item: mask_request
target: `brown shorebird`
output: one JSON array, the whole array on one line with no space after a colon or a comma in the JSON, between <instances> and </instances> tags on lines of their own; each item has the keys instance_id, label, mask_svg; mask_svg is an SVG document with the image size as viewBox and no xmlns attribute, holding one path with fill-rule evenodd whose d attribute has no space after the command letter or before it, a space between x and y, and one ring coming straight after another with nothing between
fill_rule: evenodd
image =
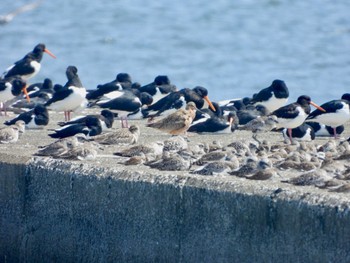
<instances>
[{"instance_id":1,"label":"brown shorebird","mask_svg":"<svg viewBox=\"0 0 350 263\"><path fill-rule=\"evenodd\" d=\"M14 143L18 141L19 135L19 134L24 132L25 130L25 125L24 121L20 120L13 125L0 129L0 143L6 144L7 143Z\"/></svg>"},{"instance_id":2,"label":"brown shorebird","mask_svg":"<svg viewBox=\"0 0 350 263\"><path fill-rule=\"evenodd\" d=\"M40 156L44 156L56 158L59 158L60 156L65 154L74 147L79 144L77 136L71 136L69 137L63 138L56 141L48 145L42 147L33 155Z\"/></svg>"},{"instance_id":3,"label":"brown shorebird","mask_svg":"<svg viewBox=\"0 0 350 263\"><path fill-rule=\"evenodd\" d=\"M101 144L110 145L114 145L119 144L128 145L137 143L140 134L140 130L138 126L136 125L132 125L128 128L123 128L117 129L117 130L95 136L90 139L93 141Z\"/></svg>"},{"instance_id":4,"label":"brown shorebird","mask_svg":"<svg viewBox=\"0 0 350 263\"><path fill-rule=\"evenodd\" d=\"M169 134L176 135L185 134L189 128L192 122L195 117L196 109L197 109L194 102L188 102L186 106L186 109L180 109L164 118L156 122L146 124L149 128L150 127L158 129L164 132L171 133Z\"/></svg>"}]
</instances>

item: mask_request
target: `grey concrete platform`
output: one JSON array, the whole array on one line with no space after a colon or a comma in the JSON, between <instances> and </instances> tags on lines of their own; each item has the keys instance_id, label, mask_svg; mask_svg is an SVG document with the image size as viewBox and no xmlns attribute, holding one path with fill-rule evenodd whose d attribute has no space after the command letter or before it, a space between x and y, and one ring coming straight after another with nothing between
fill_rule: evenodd
<instances>
[{"instance_id":1,"label":"grey concrete platform","mask_svg":"<svg viewBox=\"0 0 350 263\"><path fill-rule=\"evenodd\" d=\"M142 165L124 167L114 158L102 157L90 162L70 161L32 156L39 145L45 145L52 141L45 131L27 131L17 143L12 145L0 145L0 262L350 262L350 195L346 193L333 193L309 186L299 187L284 183L279 180L252 181L241 178L222 176L202 176L179 172L167 172L150 169ZM229 135L194 135L190 137L190 143L218 141L225 144L237 139L250 139L250 134L241 130ZM168 135L146 128L143 121L136 121L141 127L140 143L147 141L164 140ZM280 134L266 134L268 140L281 141ZM107 155L117 150L116 146L104 150L103 154ZM55 114L53 122L64 117ZM52 123L49 128L56 127Z\"/></svg>"}]
</instances>

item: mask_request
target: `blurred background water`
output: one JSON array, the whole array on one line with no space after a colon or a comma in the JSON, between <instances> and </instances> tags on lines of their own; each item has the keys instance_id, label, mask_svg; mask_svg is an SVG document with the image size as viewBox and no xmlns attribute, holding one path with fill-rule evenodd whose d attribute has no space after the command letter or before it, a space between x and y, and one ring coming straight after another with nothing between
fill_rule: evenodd
<instances>
[{"instance_id":1,"label":"blurred background water","mask_svg":"<svg viewBox=\"0 0 350 263\"><path fill-rule=\"evenodd\" d=\"M38 43L45 43L47 48L57 56L56 60L44 55L41 72L30 83L38 82L49 76L55 83L66 84L65 71L68 65L74 65L78 68L80 77L86 89L95 89L97 85L114 80L117 73L126 72L132 76L132 80L145 84L152 82L157 75L168 75L172 83L179 88L192 88L198 85L206 87L209 91L209 97L214 101L249 96L263 88L269 86L274 79L281 79L285 81L290 91L290 102L294 102L299 95L308 94L317 103L322 103L331 99L338 99L344 92L350 92L350 2L346 0L308 0L304 1L282 0L218 0L214 1L184 0L175 1L113 0L96 1L84 0L62 0L58 1L43 1L36 9L19 14L10 23L0 26L0 71L3 71L14 62L20 59ZM0 0L0 16L34 0Z\"/></svg>"}]
</instances>

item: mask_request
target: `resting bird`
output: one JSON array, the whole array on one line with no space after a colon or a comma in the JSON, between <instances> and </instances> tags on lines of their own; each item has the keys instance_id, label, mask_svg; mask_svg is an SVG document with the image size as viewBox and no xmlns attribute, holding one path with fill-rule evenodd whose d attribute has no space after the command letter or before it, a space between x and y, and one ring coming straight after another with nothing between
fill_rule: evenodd
<instances>
[{"instance_id":1,"label":"resting bird","mask_svg":"<svg viewBox=\"0 0 350 263\"><path fill-rule=\"evenodd\" d=\"M15 123L15 124L8 127L1 128L0 131L0 143L5 144L10 143L14 143L18 141L19 137L19 133L23 133L25 130L25 125L23 121L21 120L20 120Z\"/></svg>"},{"instance_id":2,"label":"resting bird","mask_svg":"<svg viewBox=\"0 0 350 263\"><path fill-rule=\"evenodd\" d=\"M44 105L38 104L32 110L25 112L24 112L20 114L14 118L5 122L4 124L7 125L11 125L15 124L18 120L22 120L25 124L28 129L37 129L44 128L49 122L49 114L47 109Z\"/></svg>"},{"instance_id":3,"label":"resting bird","mask_svg":"<svg viewBox=\"0 0 350 263\"><path fill-rule=\"evenodd\" d=\"M62 127L68 125L81 123L83 124L85 123L87 118L94 117L98 118L100 120L100 124L102 129L102 131L106 131L112 128L114 120L114 113L108 110L102 110L100 114L91 114L84 116L80 116L70 120L71 121L63 122L58 122L58 125Z\"/></svg>"},{"instance_id":4,"label":"resting bird","mask_svg":"<svg viewBox=\"0 0 350 263\"><path fill-rule=\"evenodd\" d=\"M152 123L147 123L147 127L157 128L156 129L169 133L173 135L178 135L186 133L195 117L196 109L197 109L194 102L190 102L186 104L186 109L180 109L177 111L167 116L162 119Z\"/></svg>"},{"instance_id":5,"label":"resting bird","mask_svg":"<svg viewBox=\"0 0 350 263\"><path fill-rule=\"evenodd\" d=\"M109 132L95 136L89 140L102 144L109 145L116 145L120 144L124 145L128 145L137 143L140 134L140 130L138 126L136 125L132 125L128 128L121 128L114 131Z\"/></svg>"},{"instance_id":6,"label":"resting bird","mask_svg":"<svg viewBox=\"0 0 350 263\"><path fill-rule=\"evenodd\" d=\"M267 111L272 112L283 106L287 103L289 96L289 91L284 81L276 79L272 83L269 87L263 89L256 94L253 95L253 97L250 102L252 104L257 105L259 104L264 106L269 110Z\"/></svg>"},{"instance_id":7,"label":"resting bird","mask_svg":"<svg viewBox=\"0 0 350 263\"><path fill-rule=\"evenodd\" d=\"M48 135L51 137L54 138L63 138L76 135L76 134L81 133L85 134L87 136L95 136L101 133L102 129L100 121L97 117L93 116L91 116L86 118L85 123L77 123L68 125L63 127L59 129L54 130L54 133Z\"/></svg>"}]
</instances>

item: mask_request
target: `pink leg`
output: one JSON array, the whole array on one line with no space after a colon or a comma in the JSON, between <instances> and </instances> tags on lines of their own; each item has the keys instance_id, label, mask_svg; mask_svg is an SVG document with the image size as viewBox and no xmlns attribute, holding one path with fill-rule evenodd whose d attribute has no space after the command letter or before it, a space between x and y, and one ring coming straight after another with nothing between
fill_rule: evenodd
<instances>
[{"instance_id":1,"label":"pink leg","mask_svg":"<svg viewBox=\"0 0 350 263\"><path fill-rule=\"evenodd\" d=\"M334 139L337 139L338 137L336 132L336 128L333 128Z\"/></svg>"},{"instance_id":2,"label":"pink leg","mask_svg":"<svg viewBox=\"0 0 350 263\"><path fill-rule=\"evenodd\" d=\"M288 133L291 143L293 142L292 137L292 130L293 129L289 128L287 129Z\"/></svg>"}]
</instances>

